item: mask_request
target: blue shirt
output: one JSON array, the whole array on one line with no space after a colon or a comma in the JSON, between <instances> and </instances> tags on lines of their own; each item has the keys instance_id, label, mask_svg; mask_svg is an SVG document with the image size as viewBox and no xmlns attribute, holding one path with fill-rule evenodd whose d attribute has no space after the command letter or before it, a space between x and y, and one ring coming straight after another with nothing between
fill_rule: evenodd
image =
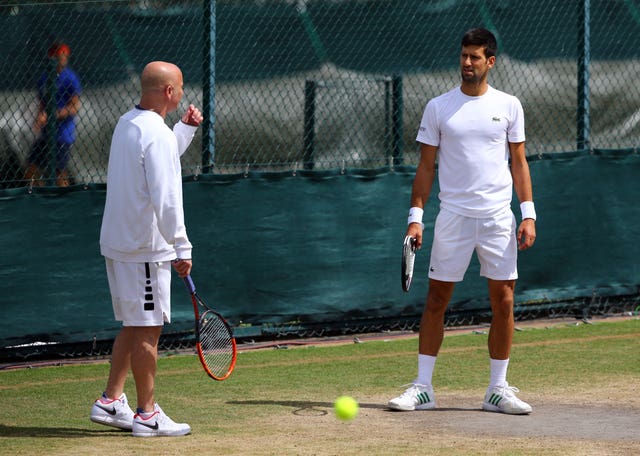
<instances>
[{"instance_id":1,"label":"blue shirt","mask_svg":"<svg viewBox=\"0 0 640 456\"><path fill-rule=\"evenodd\" d=\"M80 95L81 91L81 86L79 78L76 73L67 67L62 70L58 75L56 79L56 108L60 109L67 105L73 96ZM62 142L68 144L72 144L75 140L75 116L68 116L60 121L58 125L56 138L58 142ZM39 97L42 103L46 105L48 97L48 75L45 71L40 77L37 84Z\"/></svg>"}]
</instances>

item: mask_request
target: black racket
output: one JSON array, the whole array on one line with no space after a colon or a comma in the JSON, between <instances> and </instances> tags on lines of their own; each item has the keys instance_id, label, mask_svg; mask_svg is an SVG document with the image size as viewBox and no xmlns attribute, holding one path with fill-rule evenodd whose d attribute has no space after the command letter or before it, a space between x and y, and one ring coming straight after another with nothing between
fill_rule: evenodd
<instances>
[{"instance_id":1,"label":"black racket","mask_svg":"<svg viewBox=\"0 0 640 456\"><path fill-rule=\"evenodd\" d=\"M402 256L401 274L402 284L402 288L404 292L408 292L410 288L412 280L414 267L416 245L416 240L414 237L406 236L404 242Z\"/></svg>"},{"instance_id":2,"label":"black racket","mask_svg":"<svg viewBox=\"0 0 640 456\"><path fill-rule=\"evenodd\" d=\"M221 381L229 377L235 367L237 351L235 339L231 328L224 318L218 313L210 308L196 292L195 286L190 275L186 275L183 279L191 296L195 317L196 348L201 363L205 371L211 378Z\"/></svg>"}]
</instances>

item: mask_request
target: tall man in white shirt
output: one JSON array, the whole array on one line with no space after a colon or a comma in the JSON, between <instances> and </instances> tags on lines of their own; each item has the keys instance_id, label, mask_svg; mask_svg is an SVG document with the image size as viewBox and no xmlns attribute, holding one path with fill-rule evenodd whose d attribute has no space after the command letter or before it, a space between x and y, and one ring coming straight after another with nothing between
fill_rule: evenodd
<instances>
[{"instance_id":1,"label":"tall man in white shirt","mask_svg":"<svg viewBox=\"0 0 640 456\"><path fill-rule=\"evenodd\" d=\"M173 422L153 399L157 363L158 342L164 322L170 322L170 296L171 266L182 278L191 272L191 254L192 246L187 236L184 220L180 158L191 142L203 118L199 110L191 104L178 123L171 130L165 123L165 115L176 110L183 95L183 78L181 70L174 64L157 61L147 64L141 75L141 97L138 105L119 119L113 134L109 158L106 200L100 236L101 253L105 257L107 273L115 317L123 326L113 345L111 367L105 391L94 403L90 417L94 422L132 431L134 436L187 435L191 430L188 424ZM137 411L135 415L128 405L124 389L129 369L133 373L137 396Z\"/></svg>"},{"instance_id":2,"label":"tall man in white shirt","mask_svg":"<svg viewBox=\"0 0 640 456\"><path fill-rule=\"evenodd\" d=\"M436 157L438 165L440 211L436 218L429 270L429 287L419 332L418 375L406 391L388 402L389 408L403 411L433 409L436 405L432 383L433 370L444 335L444 316L456 282L461 282L475 250L481 266L480 275L487 278L492 317L488 341L490 360L490 381L482 406L483 410L513 414L529 414L532 410L530 405L516 397L517 388L508 385L506 378L514 328L513 306L515 282L517 278L517 251L531 248L536 238L535 215L530 174L525 152L524 114L519 99L489 86L487 78L496 61L497 44L494 35L486 29L472 29L463 35L460 54L461 86L427 102L417 137L420 144L421 157L413 183L407 235L415 238L419 248L423 241L423 210L428 201L436 174ZM510 208L513 188L520 202L522 221L518 224Z\"/></svg>"}]
</instances>

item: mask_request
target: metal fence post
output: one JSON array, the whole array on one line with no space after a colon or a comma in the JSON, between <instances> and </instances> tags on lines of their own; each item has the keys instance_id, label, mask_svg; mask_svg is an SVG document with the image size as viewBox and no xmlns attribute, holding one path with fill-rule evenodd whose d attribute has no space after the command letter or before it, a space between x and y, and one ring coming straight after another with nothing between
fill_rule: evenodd
<instances>
[{"instance_id":1,"label":"metal fence post","mask_svg":"<svg viewBox=\"0 0 640 456\"><path fill-rule=\"evenodd\" d=\"M590 85L589 81L590 77L590 4L590 0L583 0L580 7L578 30L578 53L577 110L577 150L581 150L590 149Z\"/></svg>"},{"instance_id":2,"label":"metal fence post","mask_svg":"<svg viewBox=\"0 0 640 456\"><path fill-rule=\"evenodd\" d=\"M392 76L392 148L393 164L396 165L402 164L403 160L403 101L402 94L403 90L402 83L402 76L397 74Z\"/></svg>"},{"instance_id":3,"label":"metal fence post","mask_svg":"<svg viewBox=\"0 0 640 456\"><path fill-rule=\"evenodd\" d=\"M58 60L54 55L48 59L45 104L44 108L47 115L47 121L45 127L46 145L48 153L47 154L48 161L45 173L46 175L46 182L53 186L56 184L57 156L57 121L56 117L57 105L57 68Z\"/></svg>"},{"instance_id":4,"label":"metal fence post","mask_svg":"<svg viewBox=\"0 0 640 456\"><path fill-rule=\"evenodd\" d=\"M206 174L212 172L215 162L215 132L214 128L215 122L215 45L216 41L215 0L205 0L203 3L203 77L202 81L203 101L203 109L204 123L202 133L202 172Z\"/></svg>"},{"instance_id":5,"label":"metal fence post","mask_svg":"<svg viewBox=\"0 0 640 456\"><path fill-rule=\"evenodd\" d=\"M313 169L314 165L315 130L315 107L316 81L312 80L306 80L305 84L304 99L304 116L303 149L303 163L304 169Z\"/></svg>"}]
</instances>

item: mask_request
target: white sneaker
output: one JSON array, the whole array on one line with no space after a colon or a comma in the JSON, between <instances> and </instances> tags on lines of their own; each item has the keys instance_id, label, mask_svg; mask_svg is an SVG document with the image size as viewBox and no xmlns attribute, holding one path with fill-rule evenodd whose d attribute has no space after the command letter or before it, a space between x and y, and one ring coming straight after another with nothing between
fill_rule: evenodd
<instances>
[{"instance_id":1,"label":"white sneaker","mask_svg":"<svg viewBox=\"0 0 640 456\"><path fill-rule=\"evenodd\" d=\"M137 413L133 420L133 436L142 437L165 436L182 436L190 433L191 429L189 425L185 423L176 423L164 413L157 403L154 405L155 411L150 414L145 414Z\"/></svg>"},{"instance_id":2,"label":"white sneaker","mask_svg":"<svg viewBox=\"0 0 640 456\"><path fill-rule=\"evenodd\" d=\"M525 402L517 398L514 393L519 392L518 388L510 386L506 383L504 385L487 389L482 407L486 411L499 412L509 414L528 414L532 412L532 407Z\"/></svg>"},{"instance_id":3,"label":"white sneaker","mask_svg":"<svg viewBox=\"0 0 640 456\"><path fill-rule=\"evenodd\" d=\"M404 411L422 410L433 409L436 407L435 396L431 385L423 385L413 383L415 384L403 385L405 386L409 386L404 393L388 402L388 407L395 410Z\"/></svg>"},{"instance_id":4,"label":"white sneaker","mask_svg":"<svg viewBox=\"0 0 640 456\"><path fill-rule=\"evenodd\" d=\"M94 402L90 416L90 420L96 423L114 427L125 430L131 430L134 417L134 413L129 406L126 397L124 393L117 399L108 399L104 394Z\"/></svg>"}]
</instances>

